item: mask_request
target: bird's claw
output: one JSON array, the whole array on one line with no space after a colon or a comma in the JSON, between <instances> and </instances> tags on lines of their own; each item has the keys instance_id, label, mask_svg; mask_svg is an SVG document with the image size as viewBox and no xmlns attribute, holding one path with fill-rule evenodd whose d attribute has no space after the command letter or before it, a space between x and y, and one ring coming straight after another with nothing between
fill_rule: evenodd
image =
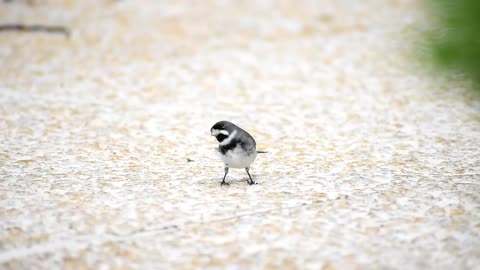
<instances>
[{"instance_id":1,"label":"bird's claw","mask_svg":"<svg viewBox=\"0 0 480 270\"><path fill-rule=\"evenodd\" d=\"M225 185L229 186L227 185L231 185L230 184L224 181L222 181L221 184L221 186Z\"/></svg>"}]
</instances>

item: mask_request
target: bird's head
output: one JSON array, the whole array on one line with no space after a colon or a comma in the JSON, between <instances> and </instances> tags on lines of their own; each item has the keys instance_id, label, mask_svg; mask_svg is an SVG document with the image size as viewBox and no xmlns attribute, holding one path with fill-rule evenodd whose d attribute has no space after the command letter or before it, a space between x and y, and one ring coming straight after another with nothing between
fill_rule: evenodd
<instances>
[{"instance_id":1,"label":"bird's head","mask_svg":"<svg viewBox=\"0 0 480 270\"><path fill-rule=\"evenodd\" d=\"M227 138L235 129L235 125L233 123L226 121L220 121L211 127L211 135L216 137L216 139L220 142L221 142Z\"/></svg>"}]
</instances>

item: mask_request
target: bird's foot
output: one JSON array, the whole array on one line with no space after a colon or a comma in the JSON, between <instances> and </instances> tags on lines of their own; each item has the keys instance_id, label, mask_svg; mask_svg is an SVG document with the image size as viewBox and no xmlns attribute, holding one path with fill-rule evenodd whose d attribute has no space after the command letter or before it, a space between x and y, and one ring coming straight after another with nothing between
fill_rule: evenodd
<instances>
[{"instance_id":1,"label":"bird's foot","mask_svg":"<svg viewBox=\"0 0 480 270\"><path fill-rule=\"evenodd\" d=\"M259 184L257 182L251 181L246 182L250 185Z\"/></svg>"},{"instance_id":2,"label":"bird's foot","mask_svg":"<svg viewBox=\"0 0 480 270\"><path fill-rule=\"evenodd\" d=\"M224 181L222 181L221 184L221 186L225 185L229 186L227 185L231 185L230 184Z\"/></svg>"}]
</instances>

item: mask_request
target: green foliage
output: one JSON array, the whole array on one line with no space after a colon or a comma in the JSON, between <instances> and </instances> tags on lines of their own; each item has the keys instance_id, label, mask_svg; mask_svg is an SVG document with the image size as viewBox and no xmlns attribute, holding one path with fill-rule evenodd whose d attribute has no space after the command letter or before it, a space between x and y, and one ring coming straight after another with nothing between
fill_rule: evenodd
<instances>
[{"instance_id":1,"label":"green foliage","mask_svg":"<svg viewBox=\"0 0 480 270\"><path fill-rule=\"evenodd\" d=\"M436 62L440 67L460 71L471 77L476 83L480 85L480 0L433 0L432 4L434 9L434 13L439 24L437 29L434 34L433 51L433 56Z\"/></svg>"}]
</instances>

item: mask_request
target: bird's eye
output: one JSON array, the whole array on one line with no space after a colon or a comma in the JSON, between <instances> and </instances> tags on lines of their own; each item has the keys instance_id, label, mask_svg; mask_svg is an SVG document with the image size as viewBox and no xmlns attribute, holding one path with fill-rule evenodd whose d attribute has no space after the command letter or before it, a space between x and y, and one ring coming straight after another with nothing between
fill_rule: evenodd
<instances>
[{"instance_id":1,"label":"bird's eye","mask_svg":"<svg viewBox=\"0 0 480 270\"><path fill-rule=\"evenodd\" d=\"M211 135L214 136L218 136L220 134L224 134L222 135L228 136L230 134L227 130L217 129L211 129Z\"/></svg>"}]
</instances>

